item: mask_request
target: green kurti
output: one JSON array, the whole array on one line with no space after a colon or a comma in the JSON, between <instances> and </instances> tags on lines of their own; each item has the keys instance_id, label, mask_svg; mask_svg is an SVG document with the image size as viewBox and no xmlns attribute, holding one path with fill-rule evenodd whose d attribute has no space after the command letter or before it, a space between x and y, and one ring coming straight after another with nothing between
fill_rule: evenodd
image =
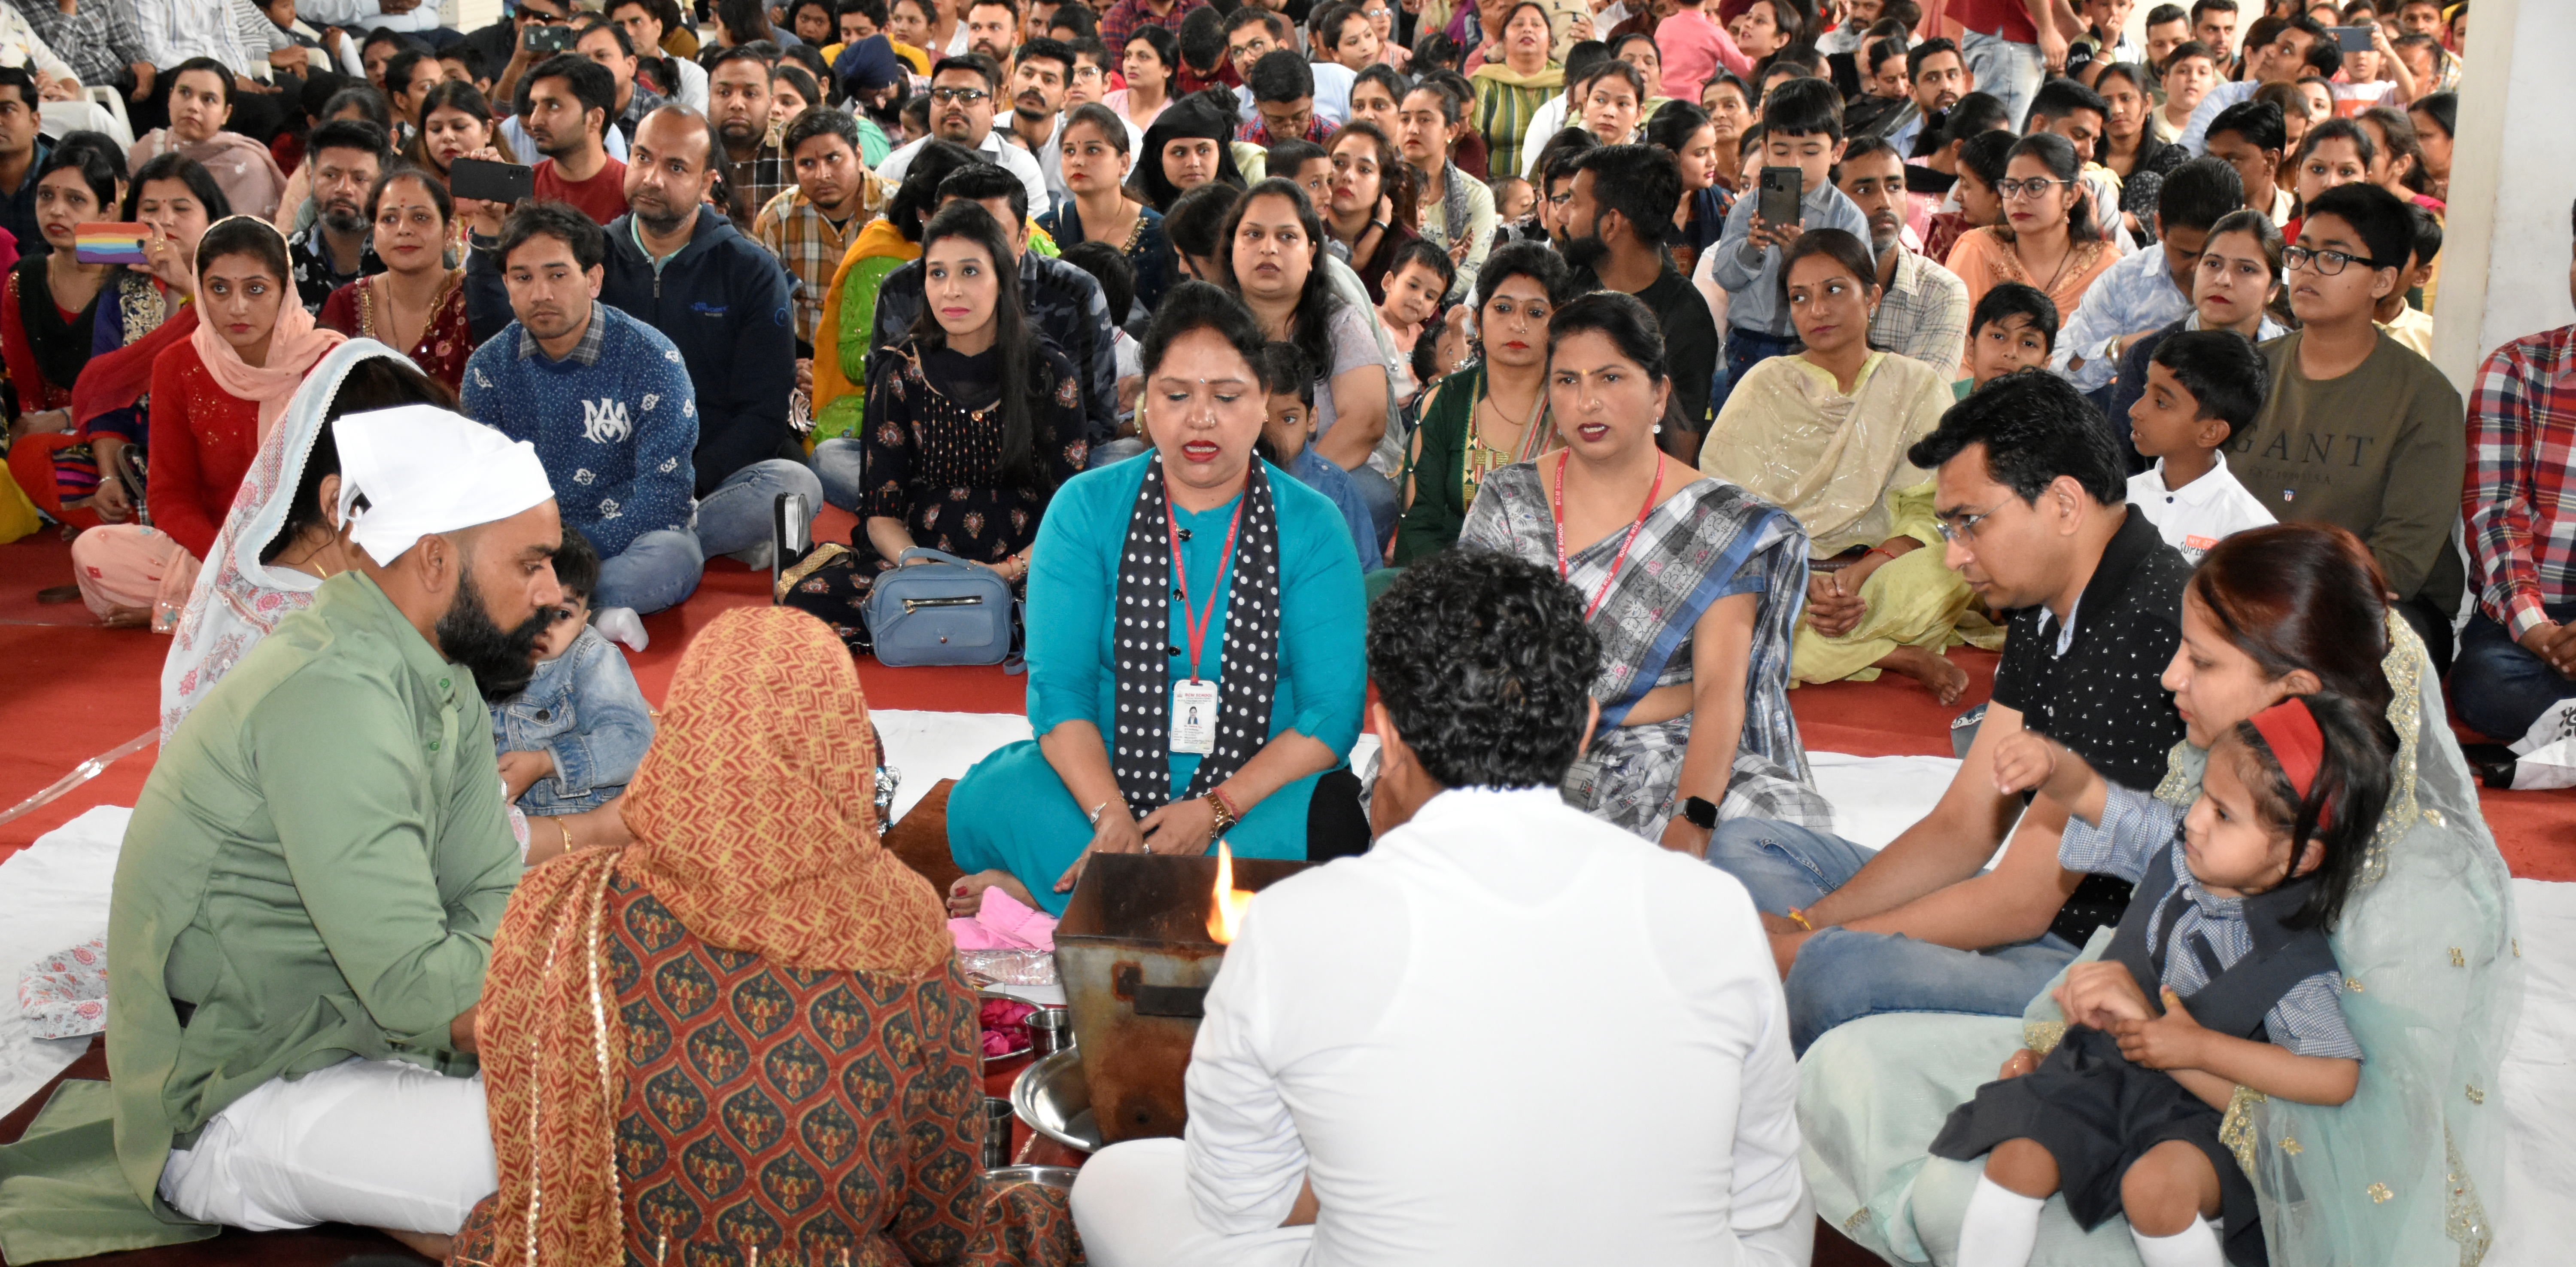
<instances>
[{"instance_id":1,"label":"green kurti","mask_svg":"<svg viewBox=\"0 0 2576 1267\"><path fill-rule=\"evenodd\" d=\"M0 1250L18 1264L201 1239L216 1229L183 1221L154 1196L164 1163L218 1112L269 1078L297 1076L353 1058L404 1060L459 1077L477 1067L449 1043L449 1023L477 1001L496 928L522 867L502 799L487 715L469 671L445 661L366 576L347 572L322 584L310 609L287 618L227 675L165 745L133 815L115 875L109 934L111 1084L65 1083L20 1144L0 1151ZM196 1004L183 1030L173 1000Z\"/></svg>"}]
</instances>

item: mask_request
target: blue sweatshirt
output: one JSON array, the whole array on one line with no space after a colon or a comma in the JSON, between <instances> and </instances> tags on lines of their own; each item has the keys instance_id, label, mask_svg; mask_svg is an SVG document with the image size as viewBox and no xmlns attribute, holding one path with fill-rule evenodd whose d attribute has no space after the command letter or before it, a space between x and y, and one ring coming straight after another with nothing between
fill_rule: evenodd
<instances>
[{"instance_id":1,"label":"blue sweatshirt","mask_svg":"<svg viewBox=\"0 0 2576 1267\"><path fill-rule=\"evenodd\" d=\"M693 454L701 436L691 381L678 350L663 334L602 302L595 302L584 338L562 361L551 360L515 320L476 350L462 375L462 406L467 415L535 448L556 494L563 523L582 531L604 560L621 554L643 533L661 529L688 530L695 504Z\"/></svg>"},{"instance_id":2,"label":"blue sweatshirt","mask_svg":"<svg viewBox=\"0 0 2576 1267\"><path fill-rule=\"evenodd\" d=\"M639 246L631 213L605 226L606 254L600 300L668 336L683 357L699 414L695 492L704 497L726 478L752 463L775 458L804 461L803 448L788 420L796 357L788 273L773 255L736 231L723 215L701 206L688 244L656 264ZM477 237L467 263L468 320L476 332L499 328L510 312L493 241Z\"/></svg>"}]
</instances>

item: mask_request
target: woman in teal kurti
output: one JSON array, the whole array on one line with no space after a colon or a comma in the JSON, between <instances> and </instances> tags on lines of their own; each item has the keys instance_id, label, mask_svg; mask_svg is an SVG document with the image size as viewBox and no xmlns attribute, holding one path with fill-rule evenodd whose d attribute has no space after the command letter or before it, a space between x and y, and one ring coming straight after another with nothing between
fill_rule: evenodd
<instances>
[{"instance_id":1,"label":"woman in teal kurti","mask_svg":"<svg viewBox=\"0 0 2576 1267\"><path fill-rule=\"evenodd\" d=\"M1266 397L1255 370L1262 337L1239 301L1206 283L1184 283L1167 298L1145 343L1145 411L1155 422L1156 453L1080 475L1060 488L1039 531L1028 588L1028 716L1036 739L1008 746L976 765L952 792L947 812L952 855L966 875L951 891L951 909L971 912L991 885L1060 915L1087 852L1204 853L1221 834L1238 856L1306 858L1310 802L1356 741L1365 693L1364 612L1358 557L1333 503L1253 455ZM1198 677L1207 683L1205 755L1185 749L1194 645Z\"/></svg>"}]
</instances>

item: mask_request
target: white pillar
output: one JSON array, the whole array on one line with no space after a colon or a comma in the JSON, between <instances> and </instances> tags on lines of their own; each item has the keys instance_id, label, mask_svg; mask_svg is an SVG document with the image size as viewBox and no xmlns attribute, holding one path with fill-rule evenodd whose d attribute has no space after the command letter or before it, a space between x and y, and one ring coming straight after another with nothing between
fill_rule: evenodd
<instances>
[{"instance_id":1,"label":"white pillar","mask_svg":"<svg viewBox=\"0 0 2576 1267\"><path fill-rule=\"evenodd\" d=\"M2568 128L2576 113L2576 4L2566 0L2480 0L2473 8L2462 80L2432 360L2466 396L2485 354L2514 338L2567 323L2571 315L2568 275L2571 206L2576 203L2576 153Z\"/></svg>"}]
</instances>

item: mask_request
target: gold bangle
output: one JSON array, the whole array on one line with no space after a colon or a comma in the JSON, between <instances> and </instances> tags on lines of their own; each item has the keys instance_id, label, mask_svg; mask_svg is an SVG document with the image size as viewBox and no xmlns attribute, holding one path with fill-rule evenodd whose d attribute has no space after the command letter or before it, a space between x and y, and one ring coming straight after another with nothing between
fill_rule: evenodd
<instances>
[{"instance_id":1,"label":"gold bangle","mask_svg":"<svg viewBox=\"0 0 2576 1267\"><path fill-rule=\"evenodd\" d=\"M1818 931L1803 911L1797 908L1791 908L1785 912L1785 917L1795 923L1804 931L1811 933Z\"/></svg>"},{"instance_id":2,"label":"gold bangle","mask_svg":"<svg viewBox=\"0 0 2576 1267\"><path fill-rule=\"evenodd\" d=\"M563 817L555 817L552 821L556 822L563 837L563 848L565 853L573 852L575 848L568 824Z\"/></svg>"}]
</instances>

